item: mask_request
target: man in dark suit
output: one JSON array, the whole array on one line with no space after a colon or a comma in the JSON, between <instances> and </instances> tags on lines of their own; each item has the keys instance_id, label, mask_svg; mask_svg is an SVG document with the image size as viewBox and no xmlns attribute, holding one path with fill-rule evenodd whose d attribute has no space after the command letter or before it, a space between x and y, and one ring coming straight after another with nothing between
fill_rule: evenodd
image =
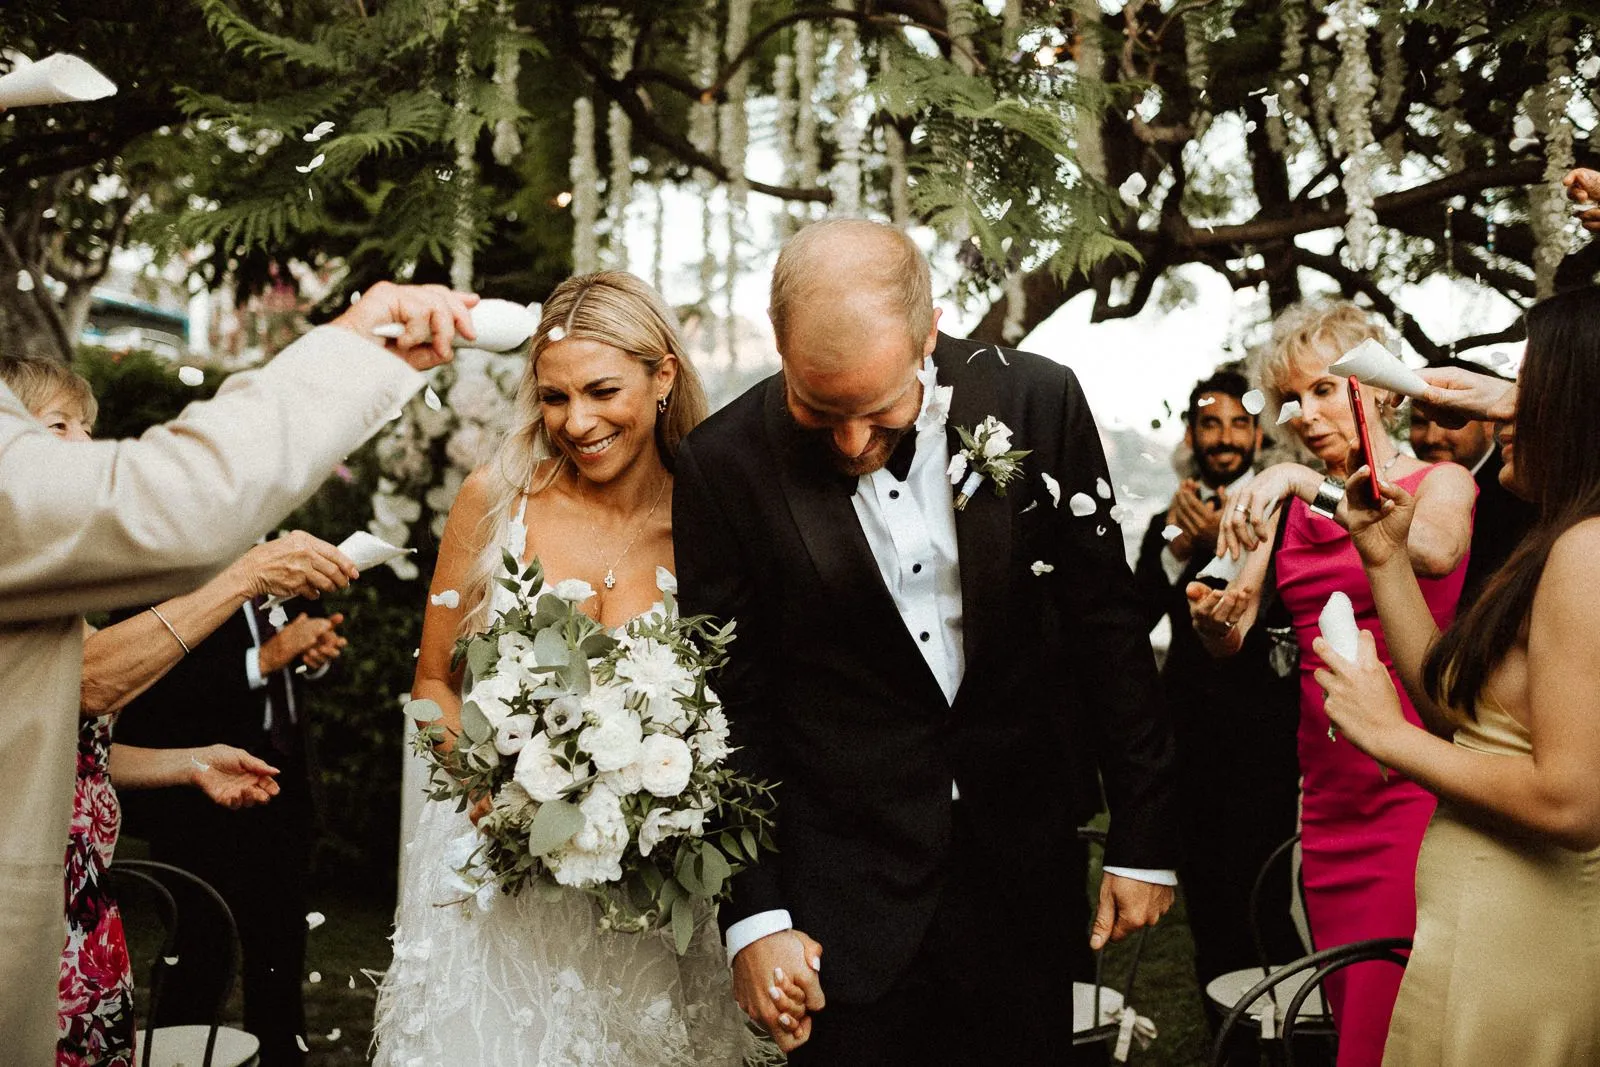
<instances>
[{"instance_id":1,"label":"man in dark suit","mask_svg":"<svg viewBox=\"0 0 1600 1067\"><path fill-rule=\"evenodd\" d=\"M313 808L300 680L321 674L346 644L336 630L343 616L316 617L302 613L279 628L256 602L247 600L240 610L122 712L114 732L119 742L158 748L224 743L245 749L279 769L279 794L267 805L232 812L181 789L122 793L127 830L150 841L153 858L188 870L213 886L228 904L240 929L245 1028L260 1038L262 1067L303 1064L305 1021L302 986L307 929L306 881L309 867ZM180 922L177 964L169 974L161 1004L161 1025L208 1021L222 966L221 944L184 938Z\"/></svg>"},{"instance_id":2,"label":"man in dark suit","mask_svg":"<svg viewBox=\"0 0 1600 1067\"><path fill-rule=\"evenodd\" d=\"M1155 921L1171 903L1176 827L1170 804L1172 743L1148 641L1121 549L1099 436L1074 375L1044 358L938 335L926 260L899 230L858 219L810 225L785 246L774 272L771 312L784 367L699 427L676 459L675 548L684 610L738 620L730 664L721 681L742 769L778 783L777 854L737 876L722 915L740 1004L794 1050L794 1064L1061 1064L1071 1054L1071 962L1087 935L1084 858L1074 830L1098 805L1097 766L1112 813L1094 945ZM959 511L947 469L963 447L955 429L972 429L991 416L1010 432L1009 449L1028 451L1008 484L991 472ZM806 992L806 1015L791 1012L778 970Z\"/></svg>"},{"instance_id":3,"label":"man in dark suit","mask_svg":"<svg viewBox=\"0 0 1600 1067\"><path fill-rule=\"evenodd\" d=\"M1200 986L1229 971L1258 966L1249 912L1249 895L1255 877L1270 853L1297 830L1298 773L1295 736L1298 717L1298 678L1292 657L1293 633L1280 633L1277 654L1270 625L1254 626L1237 656L1219 660L1208 656L1191 626L1186 588L1215 557L1218 521L1226 494L1247 483L1264 436L1258 419L1242 406L1250 384L1237 370L1225 366L1196 385L1189 398L1184 443L1192 453L1192 467L1166 511L1152 518L1134 571L1148 626L1167 616L1172 634L1160 675L1176 730L1182 818L1187 838L1205 844L1188 850L1179 868ZM1292 887L1289 864L1284 863L1267 886L1258 918L1270 963L1285 963L1304 953L1290 914ZM1208 998L1205 1005L1213 1026L1221 1022Z\"/></svg>"},{"instance_id":4,"label":"man in dark suit","mask_svg":"<svg viewBox=\"0 0 1600 1067\"><path fill-rule=\"evenodd\" d=\"M1479 491L1474 511L1469 560L1458 611L1465 611L1480 593L1485 583L1503 564L1535 520L1537 509L1502 486L1499 476L1503 465L1494 422L1470 421L1455 429L1431 418L1426 410L1413 406L1408 434L1415 455L1428 462L1456 462L1472 472ZM1481 364L1459 358L1440 363L1490 375L1494 373Z\"/></svg>"}]
</instances>

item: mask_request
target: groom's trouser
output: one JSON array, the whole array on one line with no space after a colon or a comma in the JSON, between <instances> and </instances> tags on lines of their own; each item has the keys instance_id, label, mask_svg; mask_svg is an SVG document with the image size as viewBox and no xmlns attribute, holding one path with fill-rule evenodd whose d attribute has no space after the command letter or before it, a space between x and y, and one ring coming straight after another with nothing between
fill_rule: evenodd
<instances>
[{"instance_id":1,"label":"groom's trouser","mask_svg":"<svg viewBox=\"0 0 1600 1067\"><path fill-rule=\"evenodd\" d=\"M1069 841L1062 857L1020 882L988 863L962 862L975 851L960 847L971 828L963 827L958 814L953 865L943 897L911 968L882 999L859 1005L833 999L814 1016L811 1040L788 1057L792 1067L1054 1067L1072 1062L1072 980L1086 956L1088 899L1080 889L1086 884L1086 853ZM823 966L823 989L827 991L827 966Z\"/></svg>"}]
</instances>

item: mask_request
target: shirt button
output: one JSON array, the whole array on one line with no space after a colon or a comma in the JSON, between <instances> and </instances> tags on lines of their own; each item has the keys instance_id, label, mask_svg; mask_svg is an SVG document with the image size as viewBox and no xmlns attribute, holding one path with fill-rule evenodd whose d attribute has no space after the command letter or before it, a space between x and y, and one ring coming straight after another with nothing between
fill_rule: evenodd
<instances>
[{"instance_id":1,"label":"shirt button","mask_svg":"<svg viewBox=\"0 0 1600 1067\"><path fill-rule=\"evenodd\" d=\"M913 565L912 570L913 574L919 574L923 568L921 563L917 563Z\"/></svg>"},{"instance_id":2,"label":"shirt button","mask_svg":"<svg viewBox=\"0 0 1600 1067\"><path fill-rule=\"evenodd\" d=\"M919 638L922 642L926 642L930 640L930 633L927 631L923 631L919 634Z\"/></svg>"},{"instance_id":3,"label":"shirt button","mask_svg":"<svg viewBox=\"0 0 1600 1067\"><path fill-rule=\"evenodd\" d=\"M898 499L900 495L900 491L897 489L891 489L889 493L889 498L893 500Z\"/></svg>"}]
</instances>

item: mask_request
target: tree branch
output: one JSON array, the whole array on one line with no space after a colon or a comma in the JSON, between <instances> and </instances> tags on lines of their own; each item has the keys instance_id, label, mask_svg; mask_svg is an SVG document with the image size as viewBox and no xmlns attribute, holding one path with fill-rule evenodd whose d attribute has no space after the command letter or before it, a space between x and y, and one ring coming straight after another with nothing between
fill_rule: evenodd
<instances>
[{"instance_id":1,"label":"tree branch","mask_svg":"<svg viewBox=\"0 0 1600 1067\"><path fill-rule=\"evenodd\" d=\"M1336 255L1321 255L1293 245L1292 255L1298 264L1317 270L1338 282L1346 297L1358 294L1366 295L1372 302L1376 310L1392 324L1398 324L1405 339L1430 363L1436 362L1443 354L1441 349L1419 326L1414 316L1404 314L1392 297L1382 291L1370 276L1346 266Z\"/></svg>"}]
</instances>

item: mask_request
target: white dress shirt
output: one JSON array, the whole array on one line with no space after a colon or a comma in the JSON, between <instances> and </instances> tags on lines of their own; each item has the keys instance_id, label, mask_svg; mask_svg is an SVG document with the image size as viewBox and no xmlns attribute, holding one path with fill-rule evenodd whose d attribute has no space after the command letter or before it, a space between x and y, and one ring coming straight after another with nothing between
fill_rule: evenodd
<instances>
[{"instance_id":1,"label":"white dress shirt","mask_svg":"<svg viewBox=\"0 0 1600 1067\"><path fill-rule=\"evenodd\" d=\"M922 365L923 395L916 427L916 452L904 483L884 468L859 478L852 504L881 575L900 616L949 702L953 704L964 674L963 617L953 491L946 472L950 459L945 421L937 409L934 365L930 356ZM731 925L725 935L729 962L745 946L761 938L793 927L789 912L780 909L757 913ZM1163 885L1176 885L1176 872L1107 866L1105 872ZM958 784L952 780L952 798L960 800Z\"/></svg>"}]
</instances>

